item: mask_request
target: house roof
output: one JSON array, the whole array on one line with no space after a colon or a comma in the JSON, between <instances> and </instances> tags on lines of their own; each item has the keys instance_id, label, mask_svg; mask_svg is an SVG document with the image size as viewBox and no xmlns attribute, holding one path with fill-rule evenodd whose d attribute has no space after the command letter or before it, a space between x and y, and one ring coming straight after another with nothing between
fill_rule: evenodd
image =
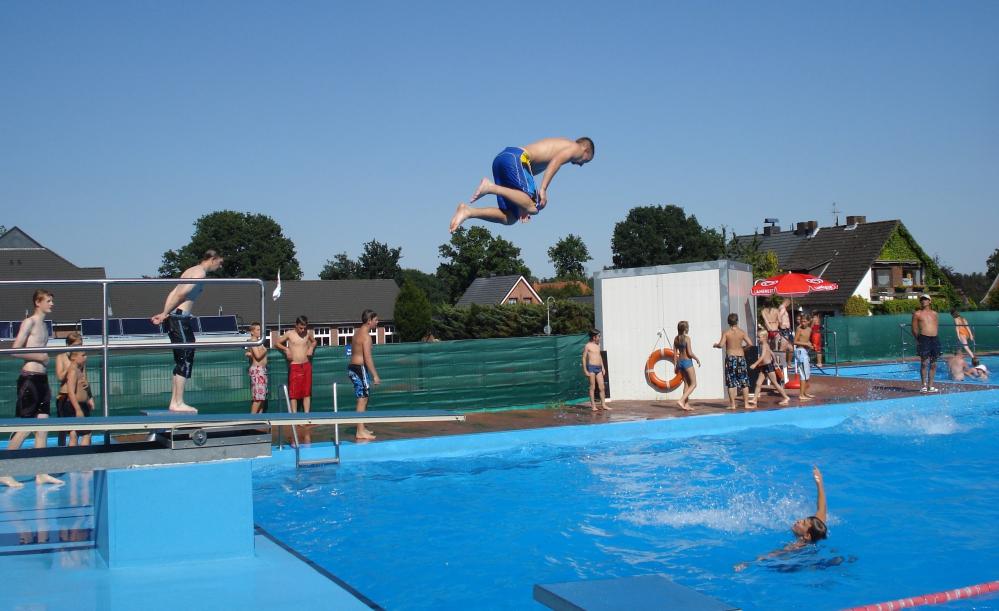
<instances>
[{"instance_id":1,"label":"house roof","mask_svg":"<svg viewBox=\"0 0 999 611\"><path fill-rule=\"evenodd\" d=\"M265 281L265 324L277 325L279 306L283 323L303 314L316 324L357 323L364 308L379 312L382 321L394 320L394 305L399 289L394 280L309 280L305 281L283 281L280 304L270 299L276 283ZM106 279L104 268L79 268L43 246L15 226L0 237L0 280L53 280ZM194 315L216 315L220 306L225 314L235 314L243 325L259 318L259 288L249 285L206 285L203 294L195 303ZM148 317L160 311L169 289L162 285L122 284L109 287L109 303L114 317ZM81 319L101 317L101 291L99 286L59 286L51 287L54 297L54 308L50 318L58 324L75 323ZM22 320L32 307L31 298L35 286L15 287L0 290L0 320Z\"/></svg>"},{"instance_id":2,"label":"house roof","mask_svg":"<svg viewBox=\"0 0 999 611\"><path fill-rule=\"evenodd\" d=\"M759 234L736 236L735 240L743 246L749 246L755 239L758 243L758 247L761 252L772 251L776 254L778 261L778 266L783 269L788 269L786 264L801 243L807 239L807 234L799 234L792 230L774 233L770 235Z\"/></svg>"},{"instance_id":3,"label":"house roof","mask_svg":"<svg viewBox=\"0 0 999 611\"><path fill-rule=\"evenodd\" d=\"M481 277L475 279L456 304L457 307L465 307L473 304L484 305L495 305L503 303L507 296L519 282L523 282L535 295L540 303L541 299L522 275L508 275L506 276Z\"/></svg>"},{"instance_id":4,"label":"house roof","mask_svg":"<svg viewBox=\"0 0 999 611\"><path fill-rule=\"evenodd\" d=\"M801 304L844 304L856 290L861 281L875 262L892 234L901 223L898 219L858 224L854 226L823 227L814 237L800 245L788 263L787 269L815 274L839 284L839 289L827 293L813 294L800 299Z\"/></svg>"}]
</instances>

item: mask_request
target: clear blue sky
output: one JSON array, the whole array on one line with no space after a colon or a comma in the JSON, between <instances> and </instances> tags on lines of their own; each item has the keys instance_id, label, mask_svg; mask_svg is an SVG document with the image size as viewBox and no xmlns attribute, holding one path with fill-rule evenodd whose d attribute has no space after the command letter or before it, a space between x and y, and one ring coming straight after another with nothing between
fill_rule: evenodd
<instances>
[{"instance_id":1,"label":"clear blue sky","mask_svg":"<svg viewBox=\"0 0 999 611\"><path fill-rule=\"evenodd\" d=\"M326 260L342 250L355 257L371 238L403 248L403 265L433 272L454 206L470 194L500 148L548 136L590 136L596 141L596 159L584 168L564 167L550 188L550 206L528 225L488 227L518 245L535 275L551 275L546 249L569 232L581 235L594 256L590 271L609 265L612 227L635 205L677 203L706 225L750 233L767 217L832 224L831 206L875 220L901 218L927 251L963 272L984 271L986 257L999 245L999 2L544 2L527 11L519 3L442 2L0 2L0 224L19 227L80 266L103 265L115 277L155 274L163 252L188 242L197 216L224 208L274 216L294 242L306 278L315 278Z\"/></svg>"}]
</instances>

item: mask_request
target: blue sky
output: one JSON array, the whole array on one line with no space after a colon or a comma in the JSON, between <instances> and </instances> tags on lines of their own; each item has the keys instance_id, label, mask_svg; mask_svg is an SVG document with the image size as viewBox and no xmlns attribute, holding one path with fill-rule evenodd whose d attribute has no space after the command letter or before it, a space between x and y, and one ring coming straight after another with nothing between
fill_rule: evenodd
<instances>
[{"instance_id":1,"label":"blue sky","mask_svg":"<svg viewBox=\"0 0 999 611\"><path fill-rule=\"evenodd\" d=\"M767 217L832 224L831 206L875 220L901 218L927 251L963 272L984 271L984 260L999 244L999 2L547 2L525 11L522 5L472 2L7 2L0 5L0 224L19 227L79 266L104 265L113 277L155 274L164 251L187 243L197 217L220 208L267 213L294 239L305 278L315 278L326 260L343 250L354 257L371 238L403 248L403 266L434 272L455 204L469 196L499 150L547 136L593 137L597 158L584 168L564 167L549 190L550 206L528 225L488 227L518 245L535 275L551 275L546 249L569 232L581 235L593 254L590 271L609 265L612 228L636 205L678 203L705 225L750 233Z\"/></svg>"}]
</instances>

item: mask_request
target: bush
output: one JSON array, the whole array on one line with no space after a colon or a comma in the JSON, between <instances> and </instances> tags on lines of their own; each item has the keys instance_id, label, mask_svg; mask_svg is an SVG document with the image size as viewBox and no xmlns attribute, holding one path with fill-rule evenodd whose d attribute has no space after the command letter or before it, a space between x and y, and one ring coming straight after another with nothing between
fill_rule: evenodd
<instances>
[{"instance_id":1,"label":"bush","mask_svg":"<svg viewBox=\"0 0 999 611\"><path fill-rule=\"evenodd\" d=\"M517 304L513 305L473 305L467 309L444 305L435 307L433 311L433 327L438 338L444 340L499 338L506 337L524 337L541 334L546 322L546 309L544 305ZM556 301L551 310L552 333L556 335L585 333L593 327L594 311L592 306L570 301Z\"/></svg>"},{"instance_id":2,"label":"bush","mask_svg":"<svg viewBox=\"0 0 999 611\"><path fill-rule=\"evenodd\" d=\"M904 314L914 312L920 308L920 300L916 299L893 299L882 302L885 314ZM950 308L950 300L945 298L934 298L931 302L931 308L938 312L947 312Z\"/></svg>"},{"instance_id":3,"label":"bush","mask_svg":"<svg viewBox=\"0 0 999 611\"><path fill-rule=\"evenodd\" d=\"M844 308L844 314L847 316L867 316L871 313L869 301L860 296L854 295L849 297Z\"/></svg>"},{"instance_id":4,"label":"bush","mask_svg":"<svg viewBox=\"0 0 999 611\"><path fill-rule=\"evenodd\" d=\"M403 285L398 295L394 310L394 322L402 341L418 341L431 330L432 318L432 309L427 295L414 283L407 280Z\"/></svg>"}]
</instances>

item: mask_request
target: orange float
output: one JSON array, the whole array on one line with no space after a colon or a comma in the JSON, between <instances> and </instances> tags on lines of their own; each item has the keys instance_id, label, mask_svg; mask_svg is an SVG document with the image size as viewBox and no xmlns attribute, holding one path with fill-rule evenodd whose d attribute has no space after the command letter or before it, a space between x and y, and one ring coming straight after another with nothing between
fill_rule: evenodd
<instances>
[{"instance_id":1,"label":"orange float","mask_svg":"<svg viewBox=\"0 0 999 611\"><path fill-rule=\"evenodd\" d=\"M668 381L659 378L655 372L655 365L662 360L668 360L672 364L674 356L674 351L669 348L660 348L653 351L649 356L646 363L645 374L648 383L662 392L667 392L677 389L683 382L683 377L680 372L676 372L675 376Z\"/></svg>"}]
</instances>

